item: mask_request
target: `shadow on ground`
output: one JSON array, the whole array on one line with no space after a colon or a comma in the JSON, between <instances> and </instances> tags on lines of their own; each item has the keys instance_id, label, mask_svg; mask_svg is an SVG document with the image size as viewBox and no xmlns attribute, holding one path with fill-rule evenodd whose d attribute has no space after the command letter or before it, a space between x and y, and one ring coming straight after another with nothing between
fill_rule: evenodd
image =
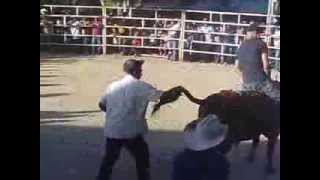
<instances>
[{"instance_id":1,"label":"shadow on ground","mask_svg":"<svg viewBox=\"0 0 320 180\"><path fill-rule=\"evenodd\" d=\"M44 97L43 98L47 97L51 97L64 96L70 95L70 93L50 93L46 94L40 94L40 97Z\"/></svg>"},{"instance_id":2,"label":"shadow on ground","mask_svg":"<svg viewBox=\"0 0 320 180\"><path fill-rule=\"evenodd\" d=\"M73 120L66 120L63 118L70 118L81 117L86 116L93 113L97 113L101 111L97 110L93 110L91 111L40 111L40 124L44 124L58 122L66 122L75 121ZM41 121L43 120L47 120L49 119L55 119L50 121ZM56 119L61 119L62 120L56 120Z\"/></svg>"},{"instance_id":3,"label":"shadow on ground","mask_svg":"<svg viewBox=\"0 0 320 180\"><path fill-rule=\"evenodd\" d=\"M40 75L40 78L49 78L60 77L58 75Z\"/></svg>"},{"instance_id":4,"label":"shadow on ground","mask_svg":"<svg viewBox=\"0 0 320 180\"><path fill-rule=\"evenodd\" d=\"M54 125L40 125L40 180L47 180L65 179L72 180L81 180L94 179L96 175L103 153L103 146L104 140L102 127L92 127L72 126L64 124L62 125ZM183 149L182 133L178 131L152 130L146 136L146 140L149 145L151 157L152 177L153 180L170 180L170 176L172 168L172 161L175 154ZM264 173L265 144L259 145L256 162L253 164L249 164L244 160L244 156L246 155L251 144L243 141L236 152L237 156L230 156L232 166L231 171L230 180L238 180L242 179L249 180L260 180L264 179L273 180L280 180L279 173L279 155L279 146L278 144L275 156L278 173L275 175L267 177ZM123 150L119 160L114 167L113 176L113 180L136 180L135 164L134 159L130 156L126 150ZM51 112L51 118L58 112ZM60 116L76 114L78 113L69 113Z\"/></svg>"},{"instance_id":5,"label":"shadow on ground","mask_svg":"<svg viewBox=\"0 0 320 180\"><path fill-rule=\"evenodd\" d=\"M40 84L40 88L41 86L45 87L56 86L61 86L65 84Z\"/></svg>"}]
</instances>

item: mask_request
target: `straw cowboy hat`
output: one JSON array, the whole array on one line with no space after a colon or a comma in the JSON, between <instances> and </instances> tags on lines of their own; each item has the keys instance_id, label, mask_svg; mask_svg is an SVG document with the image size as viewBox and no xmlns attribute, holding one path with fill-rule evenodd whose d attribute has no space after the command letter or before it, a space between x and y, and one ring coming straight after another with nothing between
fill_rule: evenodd
<instances>
[{"instance_id":1,"label":"straw cowboy hat","mask_svg":"<svg viewBox=\"0 0 320 180\"><path fill-rule=\"evenodd\" d=\"M220 123L220 119L215 115L213 114L209 114L209 115L201 119L192 122L187 125L184 131L184 140L187 148L192 150L197 151L205 150L218 145L219 144L225 139L227 131L227 126Z\"/></svg>"}]
</instances>

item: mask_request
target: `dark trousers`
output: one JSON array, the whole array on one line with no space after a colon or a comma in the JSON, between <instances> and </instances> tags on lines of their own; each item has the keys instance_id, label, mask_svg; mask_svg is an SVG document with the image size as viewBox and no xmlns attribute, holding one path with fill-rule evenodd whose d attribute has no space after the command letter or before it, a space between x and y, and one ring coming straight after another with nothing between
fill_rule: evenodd
<instances>
[{"instance_id":1,"label":"dark trousers","mask_svg":"<svg viewBox=\"0 0 320 180\"><path fill-rule=\"evenodd\" d=\"M110 180L111 178L112 168L119 157L121 149L124 146L136 160L136 166L138 178L138 180L149 180L150 178L150 174L149 169L150 171L149 156L149 151L148 146L141 135L131 139L117 139L107 138L106 141L106 153L102 161L97 179L98 180Z\"/></svg>"},{"instance_id":2,"label":"dark trousers","mask_svg":"<svg viewBox=\"0 0 320 180\"><path fill-rule=\"evenodd\" d=\"M174 160L173 169L172 180L228 180L230 168L229 162L225 156L212 149L201 151L194 151L186 149L175 156Z\"/></svg>"}]
</instances>

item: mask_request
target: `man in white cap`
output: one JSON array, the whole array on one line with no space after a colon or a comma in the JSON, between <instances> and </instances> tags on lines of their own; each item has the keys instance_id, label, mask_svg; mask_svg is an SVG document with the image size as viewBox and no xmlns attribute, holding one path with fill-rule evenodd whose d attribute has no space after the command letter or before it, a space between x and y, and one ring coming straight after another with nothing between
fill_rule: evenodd
<instances>
[{"instance_id":1,"label":"man in white cap","mask_svg":"<svg viewBox=\"0 0 320 180\"><path fill-rule=\"evenodd\" d=\"M175 157L174 163L172 180L193 180L197 179L206 180L212 179L217 180L227 180L229 175L230 164L225 155L231 148L231 144L226 139L227 130L227 126L220 123L220 121L217 116L213 114L210 114L204 118L196 120L192 122L187 125L184 131L184 138L186 149Z\"/></svg>"},{"instance_id":2,"label":"man in white cap","mask_svg":"<svg viewBox=\"0 0 320 180\"><path fill-rule=\"evenodd\" d=\"M125 147L136 160L136 165L138 180L150 180L149 150L148 146L143 137L143 135L147 132L148 128L146 120L148 116L146 112L152 112L152 110L148 111L146 110L150 101L160 100L160 104L168 103L176 100L180 95L183 89L182 87L178 86L166 91L158 90L140 79L142 76L142 66L144 62L141 60L129 59L123 64L123 69L126 74L122 79L114 82L109 85L104 96L100 100L99 105L100 109L105 112L105 116L106 120L104 129L104 133L106 138L106 154L103 159L98 174L97 180L110 180L113 166L119 158L122 147Z\"/></svg>"}]
</instances>

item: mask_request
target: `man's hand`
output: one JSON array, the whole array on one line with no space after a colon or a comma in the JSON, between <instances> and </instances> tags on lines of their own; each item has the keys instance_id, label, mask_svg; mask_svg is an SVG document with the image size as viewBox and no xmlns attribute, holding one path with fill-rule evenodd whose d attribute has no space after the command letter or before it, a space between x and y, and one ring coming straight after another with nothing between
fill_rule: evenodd
<instances>
[{"instance_id":1,"label":"man's hand","mask_svg":"<svg viewBox=\"0 0 320 180\"><path fill-rule=\"evenodd\" d=\"M106 112L106 105L100 101L99 103L99 107L101 111Z\"/></svg>"}]
</instances>

